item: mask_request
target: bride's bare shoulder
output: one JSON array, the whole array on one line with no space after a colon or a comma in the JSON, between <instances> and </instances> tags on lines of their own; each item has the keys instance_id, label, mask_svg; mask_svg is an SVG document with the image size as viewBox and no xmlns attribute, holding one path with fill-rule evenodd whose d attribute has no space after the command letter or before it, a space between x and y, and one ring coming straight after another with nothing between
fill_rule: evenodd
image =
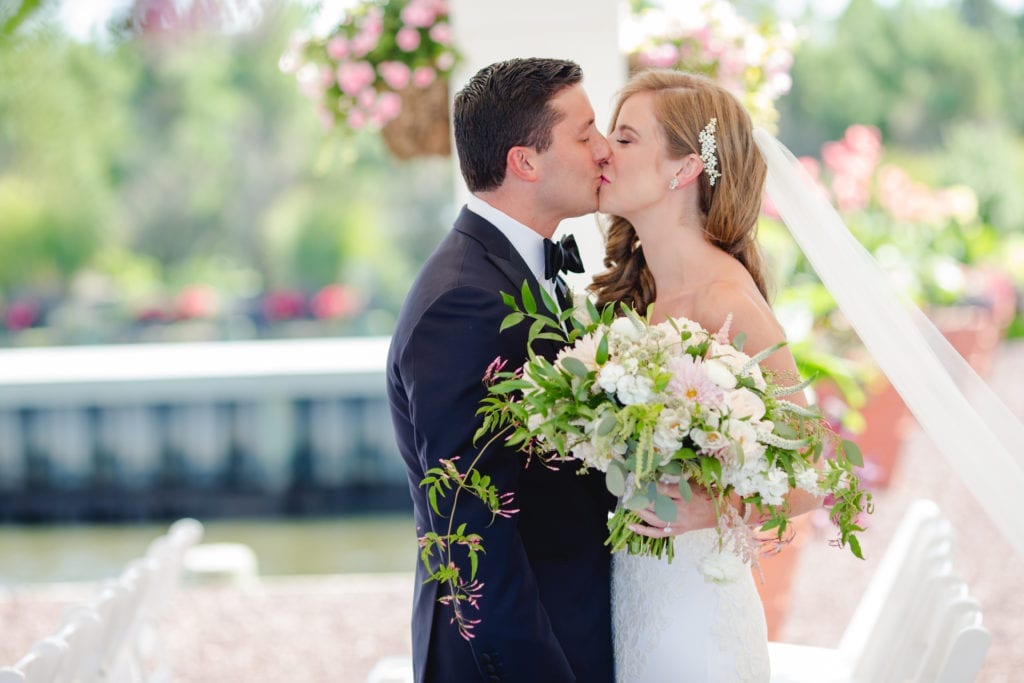
<instances>
[{"instance_id":1,"label":"bride's bare shoulder","mask_svg":"<svg viewBox=\"0 0 1024 683\"><path fill-rule=\"evenodd\" d=\"M730 328L732 337L741 332L745 334L749 345L747 349L759 350L781 341L785 336L770 307L751 280L747 281L741 278L722 278L709 283L699 303L699 317L706 328L715 332L732 316Z\"/></svg>"}]
</instances>

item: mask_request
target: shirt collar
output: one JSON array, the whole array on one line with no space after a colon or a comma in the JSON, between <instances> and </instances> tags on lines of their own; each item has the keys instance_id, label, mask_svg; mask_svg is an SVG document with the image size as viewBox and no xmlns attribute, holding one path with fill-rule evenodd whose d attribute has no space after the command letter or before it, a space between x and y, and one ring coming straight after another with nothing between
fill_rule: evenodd
<instances>
[{"instance_id":1,"label":"shirt collar","mask_svg":"<svg viewBox=\"0 0 1024 683\"><path fill-rule=\"evenodd\" d=\"M545 280L544 275L545 269L544 238L535 231L492 206L482 199L471 194L466 203L467 208L492 224L506 237L525 262L538 281L542 283L551 282Z\"/></svg>"}]
</instances>

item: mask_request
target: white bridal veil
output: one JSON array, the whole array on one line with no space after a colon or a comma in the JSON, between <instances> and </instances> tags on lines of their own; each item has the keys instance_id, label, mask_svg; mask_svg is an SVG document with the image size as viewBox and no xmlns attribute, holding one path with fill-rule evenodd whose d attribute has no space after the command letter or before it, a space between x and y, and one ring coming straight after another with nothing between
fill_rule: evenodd
<instances>
[{"instance_id":1,"label":"white bridal veil","mask_svg":"<svg viewBox=\"0 0 1024 683\"><path fill-rule=\"evenodd\" d=\"M1024 525L1020 521L1024 491L1024 426L948 342L920 310L892 287L886 274L848 230L840 217L786 147L763 129L755 129L754 138L768 167L766 190L787 227L861 340L919 423L1019 554L1024 558Z\"/></svg>"}]
</instances>

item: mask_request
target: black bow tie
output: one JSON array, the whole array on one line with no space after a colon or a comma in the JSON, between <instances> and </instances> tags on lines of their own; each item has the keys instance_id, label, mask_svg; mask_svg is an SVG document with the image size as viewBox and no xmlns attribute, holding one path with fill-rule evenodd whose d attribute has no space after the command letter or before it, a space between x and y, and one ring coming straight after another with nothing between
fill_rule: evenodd
<instances>
[{"instance_id":1,"label":"black bow tie","mask_svg":"<svg viewBox=\"0 0 1024 683\"><path fill-rule=\"evenodd\" d=\"M570 234L563 236L559 242L544 238L545 270L545 279L554 279L561 272L570 272L581 273L585 271L580 254L574 235Z\"/></svg>"}]
</instances>

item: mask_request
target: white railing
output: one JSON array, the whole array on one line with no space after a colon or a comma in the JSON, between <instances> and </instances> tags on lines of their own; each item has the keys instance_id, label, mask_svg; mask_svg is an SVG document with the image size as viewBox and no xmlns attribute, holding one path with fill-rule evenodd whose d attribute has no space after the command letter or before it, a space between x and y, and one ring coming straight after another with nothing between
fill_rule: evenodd
<instances>
[{"instance_id":1,"label":"white railing","mask_svg":"<svg viewBox=\"0 0 1024 683\"><path fill-rule=\"evenodd\" d=\"M109 489L142 491L163 485L215 488L230 481L273 493L287 489L301 474L303 482L327 489L351 483L404 482L404 471L395 448L385 394L384 370L389 339L379 337L14 349L0 349L0 494L34 488L83 490L100 485Z\"/></svg>"}]
</instances>

